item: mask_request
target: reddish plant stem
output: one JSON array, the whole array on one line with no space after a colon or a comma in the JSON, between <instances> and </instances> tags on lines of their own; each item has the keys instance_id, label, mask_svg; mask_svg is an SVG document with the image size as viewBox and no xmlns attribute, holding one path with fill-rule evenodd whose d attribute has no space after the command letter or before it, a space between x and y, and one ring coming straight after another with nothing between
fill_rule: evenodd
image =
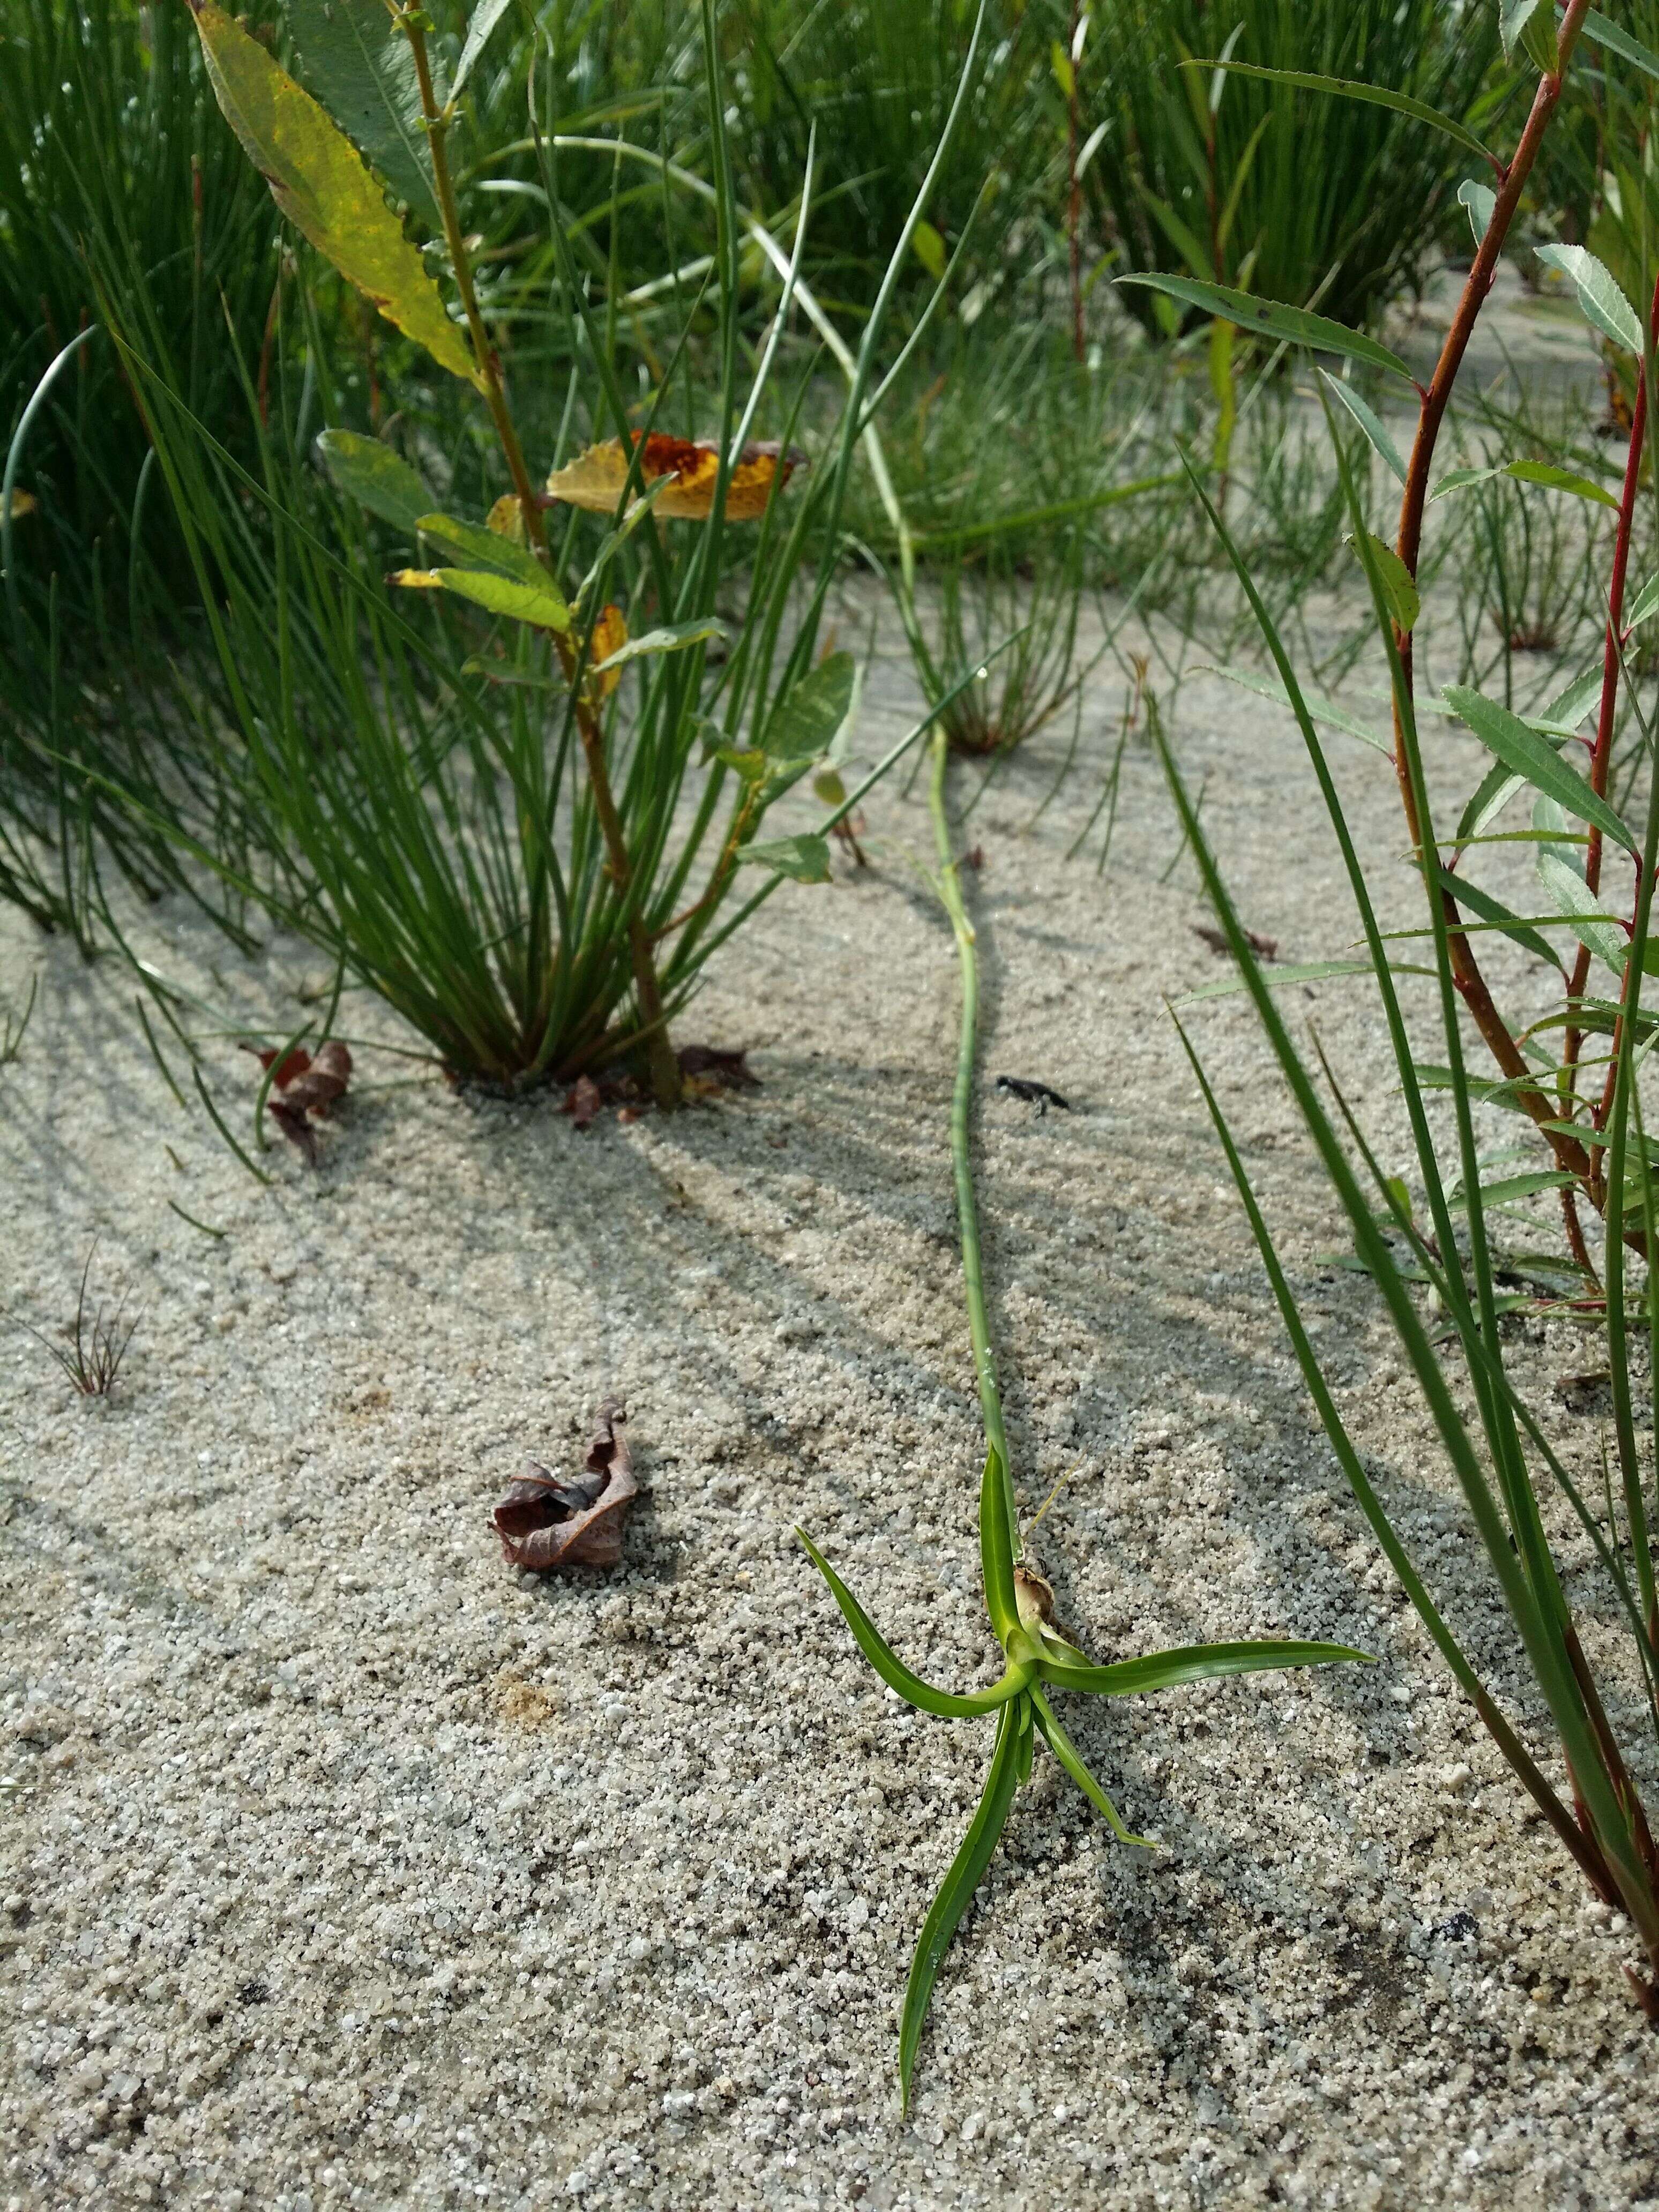
<instances>
[{"instance_id":1,"label":"reddish plant stem","mask_svg":"<svg viewBox=\"0 0 1659 2212\"><path fill-rule=\"evenodd\" d=\"M1081 189L1078 164L1079 106L1078 73L1079 59L1077 51L1080 0L1073 0L1067 52L1071 75L1068 93L1068 201L1069 263L1075 359L1081 365L1086 358L1080 259Z\"/></svg>"},{"instance_id":2,"label":"reddish plant stem","mask_svg":"<svg viewBox=\"0 0 1659 2212\"><path fill-rule=\"evenodd\" d=\"M1590 1L1570 0L1558 30L1557 70L1541 76L1527 122L1511 161L1502 172L1495 204L1429 385L1423 391L1400 514L1396 551L1412 575L1417 574L1430 472L1434 451L1456 379L1495 273L1498 258L1546 131L1560 99L1565 73ZM1521 1085L1531 1072L1494 1001L1464 931L1454 896L1437 885L1439 854L1425 852L1399 699L1394 709L1395 769L1410 838L1431 896L1438 896L1449 933L1449 950L1454 984L1505 1079ZM1543 1129L1559 1164L1590 1191L1593 1167L1584 1147L1569 1136ZM1540 1127L1558 1117L1554 1105L1540 1088L1516 1087L1516 1101ZM1412 696L1413 668L1411 635L1395 629L1405 697Z\"/></svg>"},{"instance_id":3,"label":"reddish plant stem","mask_svg":"<svg viewBox=\"0 0 1659 2212\"><path fill-rule=\"evenodd\" d=\"M1599 797L1607 795L1624 639L1622 620L1635 508L1639 489L1647 410L1646 361L1639 365L1626 465L1622 485L1609 589L1602 681L1596 736L1590 763L1590 784ZM1603 848L1602 831L1590 825L1586 854L1586 882L1592 894L1599 890ZM1569 1004L1581 1000L1588 983L1590 951L1581 945L1569 984ZM1570 1027L1565 1035L1564 1059L1568 1069L1576 1069L1583 1036L1580 1030ZM1650 312L1650 332L1659 331L1659 283L1656 280ZM1597 1128L1604 1127L1610 1093L1594 1115ZM1611 1062L1616 1070L1618 1055L1615 1049Z\"/></svg>"}]
</instances>

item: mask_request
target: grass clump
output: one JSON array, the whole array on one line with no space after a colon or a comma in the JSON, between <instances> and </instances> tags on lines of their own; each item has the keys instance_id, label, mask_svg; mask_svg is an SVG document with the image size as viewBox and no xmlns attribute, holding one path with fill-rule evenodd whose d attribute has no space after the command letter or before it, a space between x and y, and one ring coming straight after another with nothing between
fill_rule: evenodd
<instances>
[{"instance_id":1,"label":"grass clump","mask_svg":"<svg viewBox=\"0 0 1659 2212\"><path fill-rule=\"evenodd\" d=\"M78 1395L89 1398L107 1398L112 1394L120 1377L127 1351L142 1315L125 1316L128 1293L125 1292L112 1310L102 1299L89 1315L88 1296L90 1271L99 1240L94 1237L83 1267L73 1322L55 1337L15 1315L13 1320L41 1344Z\"/></svg>"},{"instance_id":2,"label":"grass clump","mask_svg":"<svg viewBox=\"0 0 1659 2212\"><path fill-rule=\"evenodd\" d=\"M811 457L793 451L805 383L775 392L796 302L823 317L799 276L814 189L809 164L792 252L765 234L778 284L764 337L745 360L740 248L758 227L738 208L726 135L726 91L708 11L703 20L712 186L635 147L629 168L713 208L718 249L665 353L592 290L553 221L555 337L514 356L476 260L465 183L486 165L467 139L461 60L443 90L419 10L389 16L385 53L331 61L315 85L353 116L369 97L352 72L408 61L422 112L422 160L405 221L434 230L435 280L380 198L392 177L372 172L320 106L226 15L205 5L197 15L231 116L312 245L421 346L471 410L467 474L418 437L404 450L339 418L348 396L307 290L274 333L264 372L244 366L258 466L243 470L153 358L140 301L120 336L208 611L208 675L183 684L171 754L175 796L136 795L131 810L404 1015L454 1074L516 1089L633 1058L664 1106L680 1093L669 1028L710 955L781 881L829 878L827 834L869 787L841 796L821 822L780 838L762 835L769 811L828 754L852 707L854 660L818 642L855 441L872 435L873 361L920 198L847 372L844 401ZM533 466L513 395L550 351L570 362L553 447ZM550 45L527 73L544 204L556 207L561 166L587 155L540 130ZM770 446L752 437L767 408L784 435ZM263 121L276 112L291 128L279 145Z\"/></svg>"}]
</instances>

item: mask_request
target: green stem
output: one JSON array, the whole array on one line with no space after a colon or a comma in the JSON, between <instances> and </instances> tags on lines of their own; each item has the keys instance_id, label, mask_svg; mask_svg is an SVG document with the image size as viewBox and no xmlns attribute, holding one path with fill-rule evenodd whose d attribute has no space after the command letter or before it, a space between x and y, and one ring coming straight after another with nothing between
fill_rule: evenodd
<instances>
[{"instance_id":1,"label":"green stem","mask_svg":"<svg viewBox=\"0 0 1659 2212\"><path fill-rule=\"evenodd\" d=\"M963 1275L975 1370L988 1444L998 1455L1003 1471L1002 1491L1007 1513L1012 1551L1016 1560L1023 1556L1010 1459L985 1300L981 1246L971 1164L969 1124L976 1064L979 991L975 933L963 902L957 864L952 855L945 798L950 747L942 726L933 733L930 806L939 864L939 890L955 934L962 978L962 1019L951 1113L951 1149L960 1229Z\"/></svg>"}]
</instances>

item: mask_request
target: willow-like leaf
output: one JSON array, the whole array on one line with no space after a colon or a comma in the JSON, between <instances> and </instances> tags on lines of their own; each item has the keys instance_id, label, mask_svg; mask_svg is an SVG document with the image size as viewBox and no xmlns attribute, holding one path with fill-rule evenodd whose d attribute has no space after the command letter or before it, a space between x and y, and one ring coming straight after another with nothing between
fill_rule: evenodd
<instances>
[{"instance_id":1,"label":"willow-like leaf","mask_svg":"<svg viewBox=\"0 0 1659 2212\"><path fill-rule=\"evenodd\" d=\"M260 41L210 0L191 0L215 98L250 156L264 174L281 211L386 318L422 345L441 366L482 391L483 380L460 328L451 321L441 295L354 146L315 100L287 75Z\"/></svg>"}]
</instances>

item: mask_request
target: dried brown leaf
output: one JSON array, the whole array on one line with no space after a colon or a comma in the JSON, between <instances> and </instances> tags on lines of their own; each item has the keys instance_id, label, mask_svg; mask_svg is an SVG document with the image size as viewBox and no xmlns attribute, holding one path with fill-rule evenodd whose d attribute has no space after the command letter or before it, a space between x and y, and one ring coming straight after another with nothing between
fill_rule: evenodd
<instances>
[{"instance_id":1,"label":"dried brown leaf","mask_svg":"<svg viewBox=\"0 0 1659 2212\"><path fill-rule=\"evenodd\" d=\"M612 1399L600 1406L581 1475L562 1479L532 1461L507 1490L492 1518L508 1564L542 1573L578 1566L609 1567L620 1559L623 1522L637 1490L625 1432L626 1410L623 1401Z\"/></svg>"},{"instance_id":2,"label":"dried brown leaf","mask_svg":"<svg viewBox=\"0 0 1659 2212\"><path fill-rule=\"evenodd\" d=\"M579 1130L588 1128L599 1113L604 1102L599 1085L589 1076L582 1074L567 1093L562 1110L572 1117L575 1127Z\"/></svg>"},{"instance_id":3,"label":"dried brown leaf","mask_svg":"<svg viewBox=\"0 0 1659 2212\"><path fill-rule=\"evenodd\" d=\"M315 1165L318 1152L310 1117L325 1115L332 1104L348 1091L353 1064L349 1048L338 1040L328 1040L319 1046L314 1057L301 1047L287 1052L274 1072L265 1108L280 1131ZM273 1049L259 1049L257 1054L263 1067L270 1069L277 1056Z\"/></svg>"}]
</instances>

